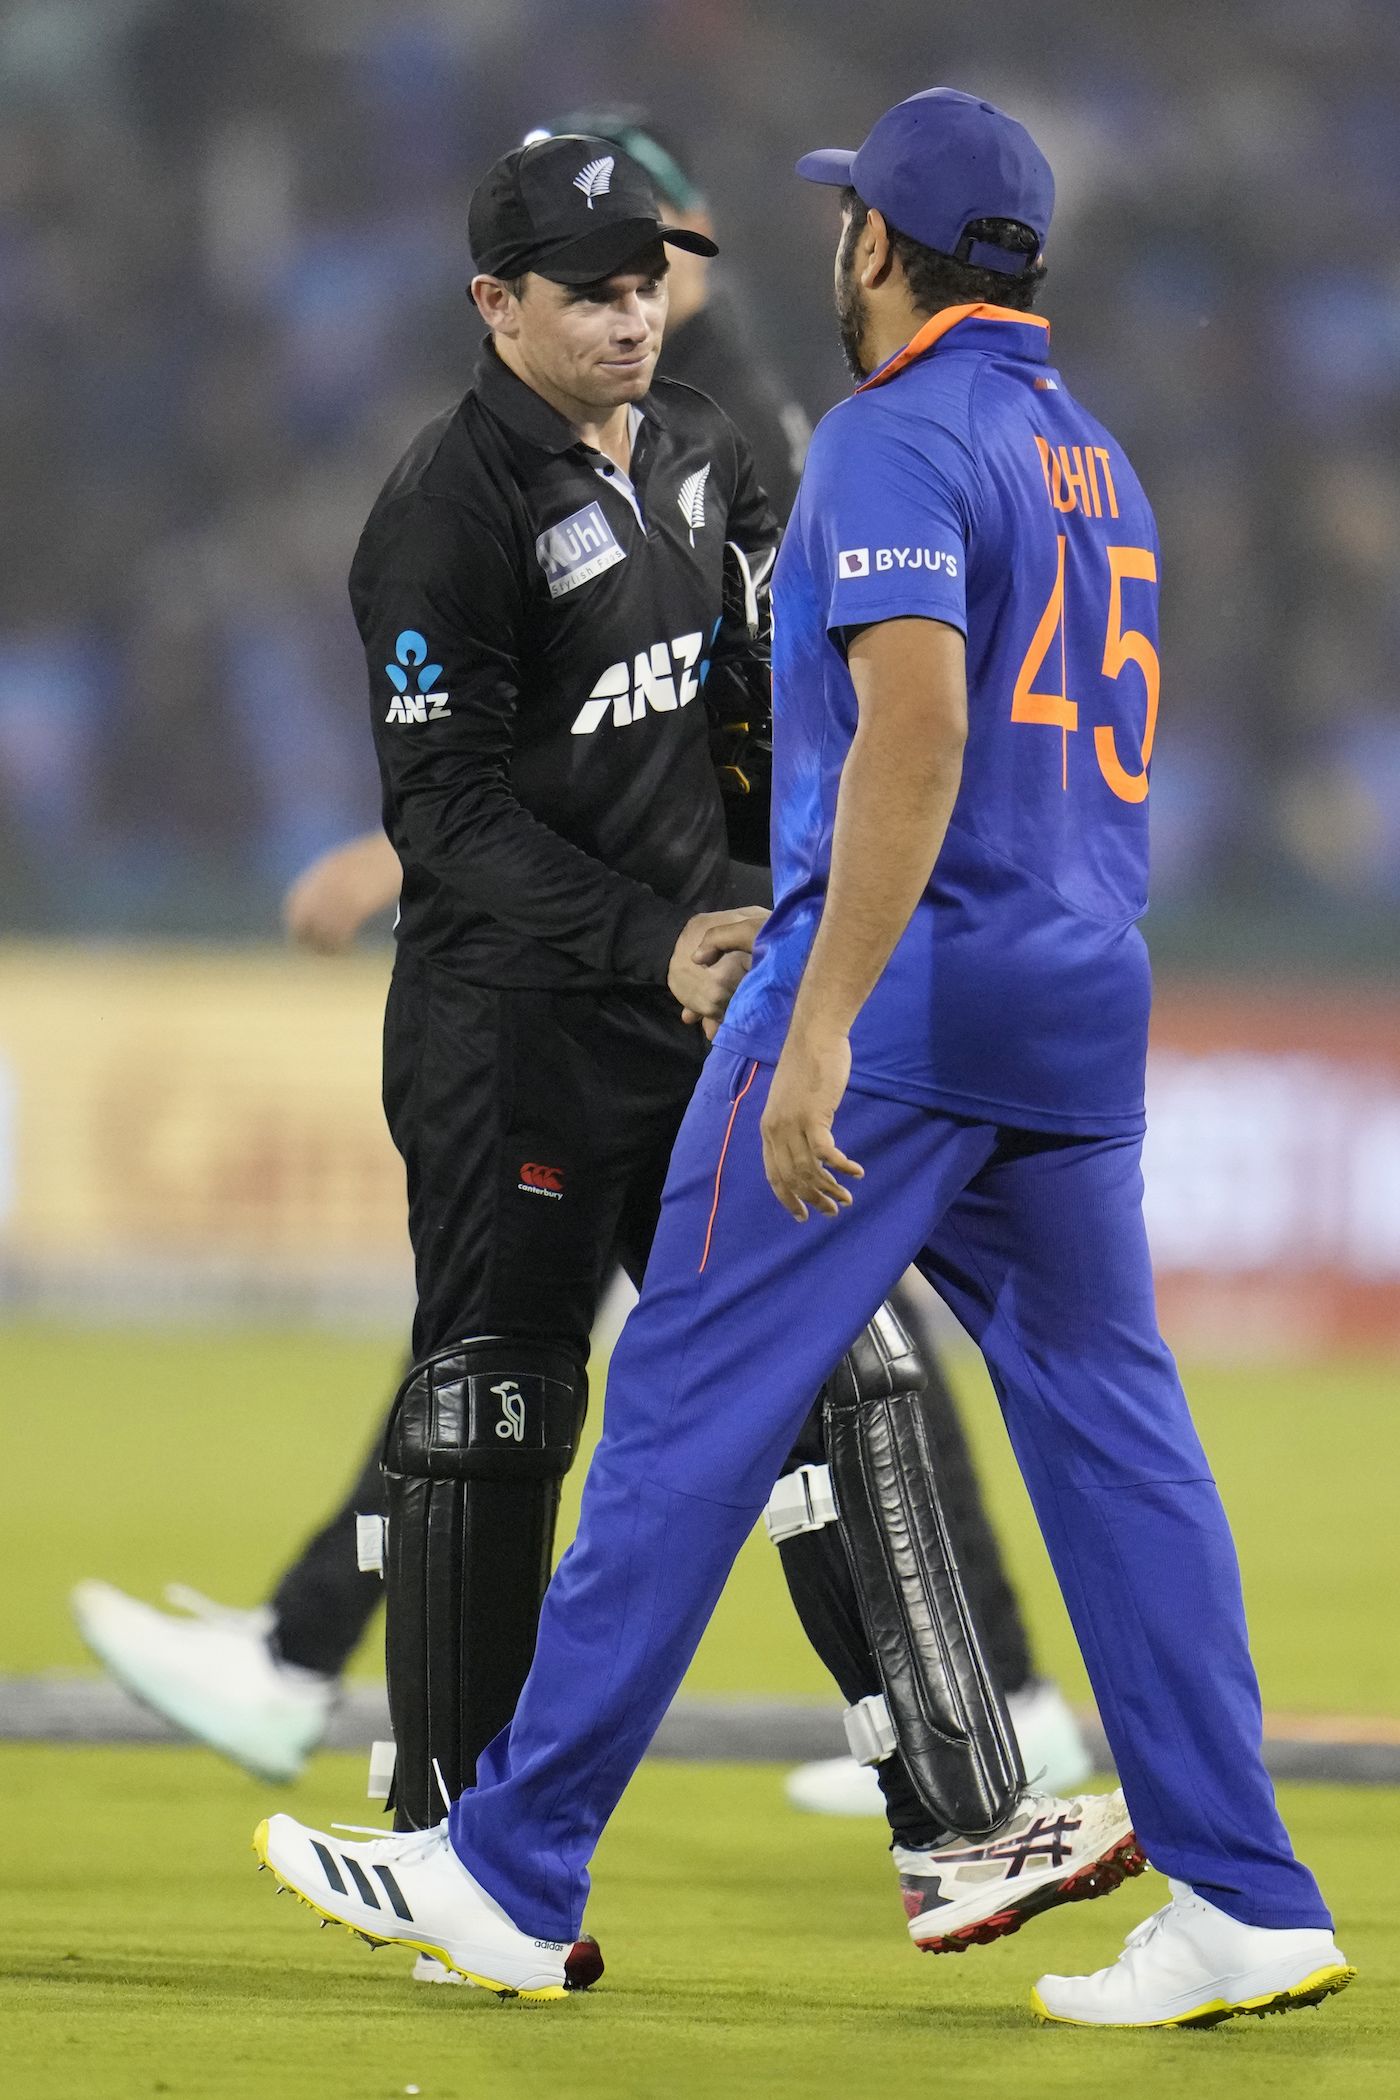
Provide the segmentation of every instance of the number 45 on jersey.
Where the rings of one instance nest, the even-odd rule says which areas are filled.
[[[1124,585],[1158,583],[1154,551],[1140,546],[1109,544],[1101,548],[1108,567],[1108,609],[1100,669],[1103,676],[1116,682],[1130,665],[1136,667],[1144,688],[1145,712],[1136,764],[1126,767],[1120,756],[1114,725],[1102,722],[1093,726],[1093,747],[1100,773],[1113,794],[1126,803],[1141,803],[1148,795],[1148,769],[1154,741],[1160,690],[1160,661],[1150,637],[1124,622]],[[1014,723],[1055,727],[1061,731],[1062,786],[1068,788],[1069,736],[1079,730],[1079,704],[1069,696],[1068,633],[1080,633],[1083,621],[1074,618],[1075,608],[1066,604],[1066,534],[1057,534],[1057,564],[1054,584],[1015,680],[1010,718]]]

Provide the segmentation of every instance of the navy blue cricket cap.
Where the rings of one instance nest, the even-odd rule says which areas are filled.
[[[1025,224],[1043,246],[1054,210],[1053,171],[1025,127],[989,102],[950,88],[932,88],[908,98],[881,115],[859,150],[823,149],[807,154],[795,164],[798,175],[813,182],[853,187],[866,205],[877,208],[894,227],[926,247],[963,262],[1009,275],[1020,275],[1036,258],[966,235],[969,224],[994,217]]]
[[[646,170],[612,140],[596,136],[569,134],[542,138],[506,154],[489,169],[471,196],[468,213],[469,243],[477,270],[500,279],[534,272],[567,286],[594,283],[622,271],[648,249],[663,242],[711,257],[718,252],[715,243],[695,230],[662,226],[654,183]]]

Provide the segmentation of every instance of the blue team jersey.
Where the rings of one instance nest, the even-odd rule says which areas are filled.
[[[1048,324],[993,306],[944,311],[818,427],[774,576],[774,907],[720,1036],[727,1046],[776,1059],[827,891],[838,780],[857,725],[857,704],[844,653],[848,636],[873,622],[918,615],[956,626],[967,638],[969,729],[960,790],[938,863],[910,923],[851,1033],[854,1087],[1014,1126],[1097,1135],[1141,1128],[1150,985],[1147,951],[1135,924],[1146,907],[1148,771],[1158,700],[1156,528],[1147,500],[1120,446],[1070,395],[1048,361]]]

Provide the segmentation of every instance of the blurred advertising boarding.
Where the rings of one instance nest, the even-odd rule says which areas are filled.
[[[327,965],[268,950],[38,948],[17,944],[0,951],[0,1294],[9,1307],[75,1317],[304,1319],[399,1326],[411,1306],[402,1173],[378,1107],[379,1026],[389,958],[379,950]],[[1146,1157],[1147,1206],[1168,1337],[1184,1355],[1285,1355],[1400,1346],[1400,994],[1339,986],[1233,991],[1174,979],[1159,994],[1149,1081],[1151,1127]]]

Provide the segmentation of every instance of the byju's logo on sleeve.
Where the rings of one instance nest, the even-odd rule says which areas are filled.
[[[843,578],[868,576],[871,571],[870,554],[868,548],[841,550],[838,556],[838,575]]]
[[[387,723],[419,724],[444,718],[450,713],[448,692],[430,690],[442,673],[442,664],[428,662],[428,646],[422,634],[414,629],[400,631],[395,644],[395,660],[384,667],[395,692],[385,719]]]
[[[596,500],[549,528],[536,539],[536,553],[553,599],[572,591],[625,559],[625,550],[620,546]]]

